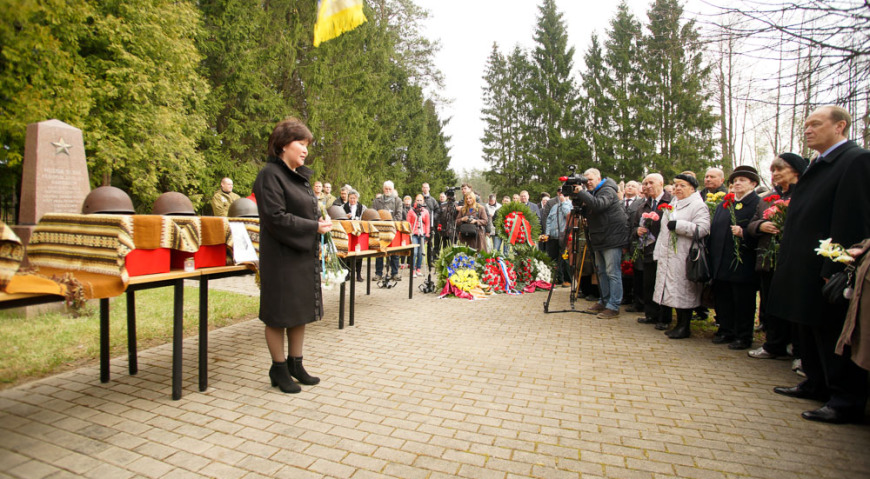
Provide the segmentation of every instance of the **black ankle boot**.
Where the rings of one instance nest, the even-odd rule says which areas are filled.
[[[272,386],[278,386],[281,391],[285,393],[298,393],[301,391],[301,387],[292,381],[288,370],[287,363],[283,362],[280,363],[274,362],[269,372]]]
[[[690,337],[691,332],[690,325],[692,314],[692,310],[683,310],[677,309],[677,326],[673,329],[665,333],[670,339],[681,339]]]
[[[302,364],[303,357],[288,357],[287,364],[289,375],[298,380],[302,385],[315,385],[320,382],[320,378],[310,376],[305,370]]]

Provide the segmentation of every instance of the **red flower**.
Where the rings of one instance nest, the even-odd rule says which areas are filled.
[[[768,203],[772,203],[780,199],[781,198],[780,195],[777,195],[773,194],[763,198],[763,202],[764,201]]]
[[[734,194],[735,193],[727,193],[723,198],[723,208],[730,208],[731,205],[736,202],[736,198]]]
[[[670,206],[672,205],[665,203],[663,203],[659,205],[657,209],[660,210],[664,210],[671,211],[673,210],[673,206]]]
[[[627,276],[633,276],[634,270],[634,266],[632,262],[627,260],[626,260],[621,263],[621,273]]]

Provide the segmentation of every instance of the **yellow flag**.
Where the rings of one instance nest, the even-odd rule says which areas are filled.
[[[352,30],[367,21],[363,11],[363,0],[318,0],[318,11],[316,23],[314,29],[314,46],[318,47],[321,43],[337,37],[343,33]]]

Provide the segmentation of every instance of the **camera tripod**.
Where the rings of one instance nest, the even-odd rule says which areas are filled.
[[[544,309],[544,313],[583,312],[575,309],[576,301],[580,283],[580,279],[585,263],[585,259],[588,245],[585,241],[581,252],[580,249],[579,227],[580,215],[576,209],[569,214],[568,226],[566,229],[566,234],[570,234],[571,239],[567,247],[569,254],[569,264],[571,276],[571,286],[569,298],[570,306],[569,310],[550,311],[549,308],[555,286],[555,282],[551,287],[546,300],[543,304]]]

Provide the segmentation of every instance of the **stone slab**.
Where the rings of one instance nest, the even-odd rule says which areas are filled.
[[[82,131],[59,120],[54,119],[27,125],[19,219],[19,225],[35,225],[45,213],[80,213],[82,202],[90,191],[90,187]]]

